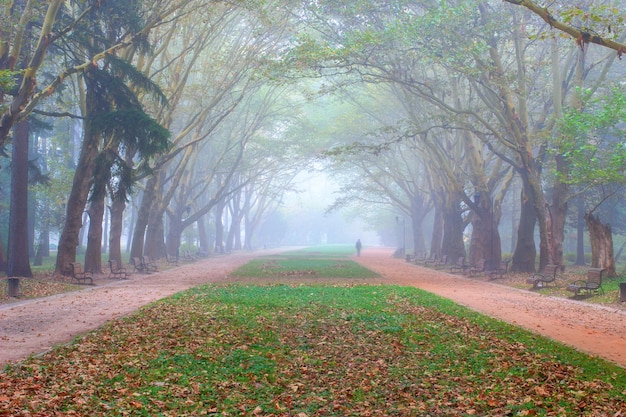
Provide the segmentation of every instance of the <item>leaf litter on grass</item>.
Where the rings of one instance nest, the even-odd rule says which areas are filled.
[[[599,360],[586,359],[552,343],[499,322],[495,322],[414,288],[383,286],[203,286],[150,305],[131,317],[114,321],[69,345],[5,369],[0,378],[0,415],[152,415],[375,416],[555,415],[616,416],[626,408],[624,397],[626,388],[623,370]]]

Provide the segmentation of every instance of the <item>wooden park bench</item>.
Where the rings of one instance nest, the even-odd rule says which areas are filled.
[[[533,288],[541,288],[555,282],[558,269],[560,268],[559,265],[549,264],[545,266],[543,273],[537,272],[527,279],[526,282],[533,285]]]
[[[486,270],[487,262],[489,262],[485,259],[480,259],[476,264],[469,267],[469,274],[470,276],[474,275],[478,275],[484,273]]]
[[[93,278],[91,272],[83,271],[81,263],[75,262],[74,263],[70,263],[72,279],[76,281],[80,284],[87,284],[87,280],[90,285],[93,285]]]
[[[510,260],[502,260],[496,267],[489,270],[489,279],[493,280],[494,279],[502,279],[508,272],[508,266],[510,262]]]
[[[142,258],[141,256],[141,261],[147,273],[148,272],[149,273],[158,271],[158,266],[156,262],[154,260],[147,256],[143,256]]]
[[[178,266],[179,264],[179,259],[177,255],[173,256],[166,253],[165,255],[166,261],[168,264]]]
[[[145,273],[151,273],[143,262],[141,257],[132,257],[130,260],[133,267],[136,272]]]
[[[108,261],[109,267],[109,278],[122,279],[127,279],[132,275],[128,272],[126,268],[120,267],[117,261],[115,260],[110,260]]]
[[[423,266],[427,266],[431,264],[435,264],[438,260],[438,258],[436,254],[432,252],[429,258],[424,258],[423,262],[422,263]]]
[[[460,272],[464,273],[469,269],[469,265],[465,263],[465,257],[458,257],[456,261],[450,265],[449,269],[450,273]]]
[[[433,263],[433,265],[435,268],[442,267],[446,266],[448,263],[448,259],[449,259],[448,255],[442,255],[442,257],[438,260]]]
[[[415,254],[406,254],[405,257],[405,261],[408,262],[417,262],[418,258],[419,257]]]
[[[604,293],[602,286],[602,281],[604,273],[607,270],[603,268],[590,268],[587,273],[587,277],[586,280],[579,280],[567,286],[567,290],[574,293],[576,295],[589,294],[597,294]]]
[[[183,261],[188,262],[193,262],[197,260],[197,257],[193,255],[187,250],[186,249],[183,253],[183,258],[182,256]]]

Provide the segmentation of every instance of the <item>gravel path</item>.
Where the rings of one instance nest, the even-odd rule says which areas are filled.
[[[203,260],[151,275],[134,275],[130,280],[116,281],[96,280],[96,286],[79,291],[33,300],[29,300],[0,306],[0,366],[49,350],[55,345],[65,343],[77,336],[100,326],[110,319],[128,315],[142,306],[186,289],[205,283],[226,282],[228,272],[256,257],[271,254],[279,251],[260,251],[252,253],[238,253]],[[422,268],[391,257],[391,250],[367,249],[357,261],[382,275],[381,283],[415,286],[453,300],[473,309],[544,335],[594,355],[600,356],[626,367],[626,313],[622,310],[610,309],[574,301],[543,296],[539,294]]]

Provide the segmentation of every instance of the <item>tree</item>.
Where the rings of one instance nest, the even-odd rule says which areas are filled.
[[[167,148],[168,133],[145,113],[136,95],[141,92],[155,93],[156,97],[162,97],[158,88],[147,80],[126,61],[110,56],[103,61],[101,66],[91,66],[85,70],[83,79],[85,83],[84,126],[83,142],[72,189],[68,201],[65,226],[59,240],[56,269],[56,273],[69,273],[69,264],[75,260],[82,213],[90,193],[88,242],[84,269],[94,272],[101,272],[102,219],[104,215],[104,201],[107,186],[112,176],[111,169],[118,168],[117,184],[122,183],[124,191],[129,188],[132,176],[123,154],[144,158],[144,165],[150,156]],[[139,33],[144,26],[137,18],[136,4],[124,2],[123,8],[113,2],[92,12],[88,26],[80,34],[93,33],[86,42],[79,36],[70,54],[80,55],[77,51],[85,49],[87,53],[104,49],[116,44],[126,32]],[[125,194],[117,197],[125,199]]]
[[[616,276],[611,225],[603,223],[594,213],[602,203],[621,189],[625,183],[624,174],[626,167],[626,143],[623,133],[618,126],[626,120],[626,93],[619,87],[615,87],[606,96],[592,99],[590,93],[582,95],[582,110],[573,108],[566,112],[560,125],[562,135],[559,144],[559,149],[567,159],[571,168],[567,177],[561,180],[579,188],[592,186],[595,203],[591,204],[585,215],[585,220],[589,230],[592,249],[592,266],[607,268],[609,276]]]

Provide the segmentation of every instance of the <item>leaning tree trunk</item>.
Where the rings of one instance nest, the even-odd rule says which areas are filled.
[[[64,227],[59,240],[55,273],[67,275],[71,274],[70,264],[76,260],[76,253],[79,242],[79,234],[82,227],[82,217],[93,180],[95,161],[99,151],[100,135],[94,130],[92,118],[87,117],[84,122],[84,137],[76,169],[74,174],[72,187],[68,199]],[[90,115],[96,112],[98,99],[92,88],[88,88],[86,94],[86,114]]]
[[[612,236],[612,232],[610,224],[602,224],[599,218],[590,213],[585,215],[585,220],[589,231],[592,254],[592,262],[591,266],[597,268],[605,268],[607,271],[607,276],[612,277],[618,276],[617,275],[615,267],[613,242]]]

